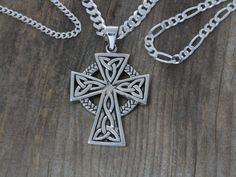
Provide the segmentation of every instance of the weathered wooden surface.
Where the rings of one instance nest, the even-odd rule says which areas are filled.
[[[7,177],[134,177],[236,177],[236,13],[232,14],[206,41],[196,53],[186,62],[177,66],[172,66],[158,63],[148,56],[143,46],[143,39],[148,30],[155,24],[199,2],[195,0],[184,0],[180,1],[166,0],[161,0],[141,26],[119,43],[119,51],[131,54],[130,62],[139,72],[151,74],[152,79],[148,106],[140,106],[123,119],[127,143],[127,147],[123,148],[100,147],[88,145],[87,141],[94,117],[84,109],[79,103],[71,104],[69,100],[69,76],[71,70],[82,71],[90,64],[94,62],[94,53],[104,51],[104,43],[102,39],[96,36],[88,17],[79,1],[73,0],[62,1],[78,16],[82,23],[84,29],[78,38],[70,40],[59,40],[53,39],[17,21],[0,14],[0,141],[0,177]],[[71,23],[46,0],[33,1],[29,0],[1,0],[0,4],[16,9],[56,29],[61,30],[71,29]],[[220,8],[217,7],[164,34],[157,43],[160,48],[172,53],[176,52],[184,46],[212,16]],[[122,22],[136,9],[141,0],[96,0],[100,9],[106,18],[108,24],[118,24]]]

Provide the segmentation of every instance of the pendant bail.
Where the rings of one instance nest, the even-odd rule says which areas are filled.
[[[108,48],[111,52],[112,51],[116,49],[116,45],[115,44],[117,36],[118,30],[118,26],[107,26],[106,29],[105,35],[105,39],[108,43]]]

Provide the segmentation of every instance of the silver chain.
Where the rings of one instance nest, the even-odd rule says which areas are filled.
[[[81,26],[80,22],[74,14],[63,5],[60,1],[61,0],[50,0],[59,10],[63,12],[65,16],[66,16],[71,20],[75,27],[72,31],[64,32],[59,32],[55,31],[32,19],[18,12],[8,8],[0,5],[0,12],[7,15],[17,19],[31,26],[52,37],[59,39],[66,39],[70,38],[75,37],[79,34],[81,30]],[[144,20],[146,16],[156,4],[159,0],[143,0],[143,4],[139,5],[138,9],[133,13],[134,14],[127,19],[119,28],[117,39],[121,39],[123,38],[136,27]],[[97,35],[101,36],[105,36],[107,27],[104,20],[101,15],[101,12],[97,9],[97,5],[92,1],[94,0],[82,0],[82,5],[86,8],[86,12],[90,15],[90,19],[92,20],[94,28],[97,30]]]
[[[61,39],[67,39],[75,37],[79,34],[81,30],[81,26],[80,22],[74,14],[69,10],[58,0],[50,0],[60,11],[64,13],[64,15],[70,19],[70,20],[74,25],[75,26],[73,30],[72,31],[64,32],[59,32],[55,31],[50,28],[47,27],[33,19],[23,15],[23,14],[20,13],[6,7],[4,7],[0,5],[0,12],[7,15],[19,20],[25,23],[54,38]]]
[[[139,8],[135,11],[134,11],[133,15],[128,18],[123,24],[119,26],[119,29],[117,39],[123,39],[129,32],[133,31],[135,27],[139,26],[141,22],[145,19],[146,16],[156,4],[159,0],[144,0],[142,4],[137,7]],[[94,0],[82,0],[82,5],[86,8],[86,12],[90,15],[90,19],[92,20],[94,28],[97,30],[97,35],[102,36],[104,36],[106,33],[106,26],[104,20],[101,15],[101,13],[98,9],[96,4],[92,1]]]
[[[201,3],[200,2],[197,6],[191,7],[180,13],[175,16],[163,21],[155,26],[150,30],[148,34],[145,38],[145,47],[147,50],[150,56],[151,56],[156,60],[164,63],[171,64],[179,64],[189,58],[200,46],[203,42],[214,29],[234,11],[236,10],[236,0],[234,0],[225,7],[218,11],[215,15],[199,32],[191,41],[186,47],[177,54],[173,55],[168,54],[164,52],[158,51],[157,50],[154,46],[154,39],[161,35],[163,32],[185,21],[186,20],[191,18],[202,12],[228,0],[206,0],[205,2]]]
[[[236,10],[236,0],[234,0],[225,7],[220,10],[216,14],[199,32],[184,49],[179,52],[178,54],[172,55],[159,51],[154,47],[154,39],[161,35],[165,31],[193,17],[202,12],[228,0],[207,0],[202,3],[200,3],[196,6],[189,8],[173,17],[163,21],[155,26],[150,30],[148,34],[145,38],[145,47],[150,55],[155,59],[161,62],[172,64],[178,64],[184,61],[196,51],[211,32],[225,19],[234,11]],[[62,12],[71,20],[75,27],[72,31],[64,32],[58,32],[20,13],[6,7],[0,6],[0,12],[7,15],[17,19],[31,26],[52,37],[59,39],[67,39],[75,37],[81,32],[81,26],[80,22],[74,14],[69,10],[58,0],[49,0]],[[160,0],[144,0],[143,4],[139,5],[138,9],[121,25],[119,27],[117,39],[122,39],[145,19],[146,16],[156,4]],[[97,35],[102,36],[106,35],[106,31],[107,27],[104,20],[101,15],[100,11],[97,9],[97,5],[91,0],[82,0],[82,5],[86,8],[86,12],[90,15],[90,18],[93,22],[93,26],[97,31]]]

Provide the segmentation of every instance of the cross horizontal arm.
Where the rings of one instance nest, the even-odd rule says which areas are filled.
[[[71,83],[70,100],[73,101],[74,101],[90,97],[100,94],[103,92],[103,88],[105,87],[106,83],[105,81],[101,80],[91,76],[86,75],[82,73],[73,72],[72,70],[71,75]]]
[[[121,95],[134,100],[143,104],[146,104],[147,100],[149,85],[149,75],[140,75],[130,78],[116,81],[116,83],[113,83],[116,85],[115,90],[115,92]]]

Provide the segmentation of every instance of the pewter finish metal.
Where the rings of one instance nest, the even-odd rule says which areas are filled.
[[[177,54],[173,55],[163,52],[159,51],[155,48],[154,43],[155,38],[157,38],[165,31],[183,22],[188,19],[192,18],[200,13],[205,11],[219,4],[230,0],[206,0],[205,2],[201,3],[200,2],[197,6],[191,7],[178,14],[175,16],[163,21],[152,28],[149,32],[145,38],[145,47],[147,50],[150,56],[151,56],[156,60],[163,63],[172,64],[179,64],[188,59],[201,45],[211,32],[213,32],[216,27],[233,12],[236,10],[236,0],[234,0],[225,7],[218,11],[216,14],[199,32],[190,42],[186,47]]]
[[[131,99],[129,99],[124,105],[120,106],[120,110],[121,114],[122,117],[126,115],[130,112],[137,106],[138,102]],[[90,112],[95,115],[97,111],[98,107],[89,99],[91,98],[83,98],[85,99],[81,99],[80,101],[86,109]],[[82,73],[89,76],[91,76],[98,71],[98,68],[97,63],[93,63],[93,64],[86,68],[86,70]],[[138,76],[139,74],[133,67],[128,64],[127,64],[124,70],[124,71],[128,76],[132,78],[133,77]]]
[[[70,97],[71,101],[75,101],[80,100],[84,106],[84,99],[88,99],[95,96],[100,95],[100,100],[95,112],[96,113],[94,123],[90,134],[88,143],[97,145],[118,146],[125,146],[125,141],[121,117],[122,113],[123,106],[119,107],[118,96],[122,96],[126,98],[131,102],[139,103],[146,104],[147,100],[149,84],[149,75],[138,75],[137,73],[133,74],[134,75],[129,74],[130,78],[119,79],[123,72],[127,73],[129,72],[125,70],[130,70],[130,66],[127,63],[129,55],[125,54],[115,53],[99,53],[95,54],[96,62],[92,67],[96,69],[91,69],[91,66],[89,68],[87,72],[87,68],[84,73],[71,72],[71,86]],[[94,77],[93,74],[97,72],[98,70],[101,75],[102,79]],[[131,107],[129,111],[130,111],[135,107]],[[92,70],[92,73],[88,71]],[[128,101],[125,105],[127,105]]]

